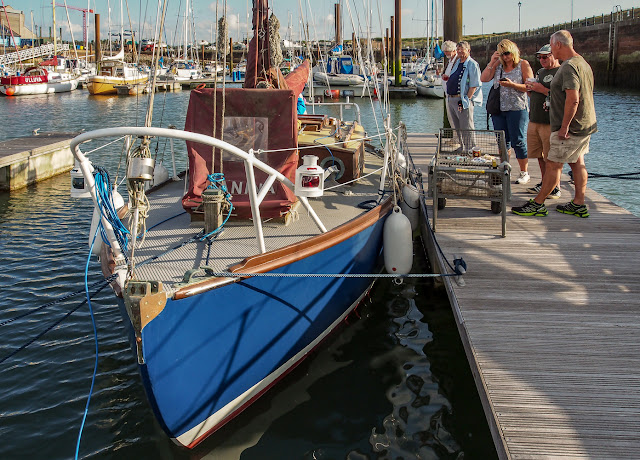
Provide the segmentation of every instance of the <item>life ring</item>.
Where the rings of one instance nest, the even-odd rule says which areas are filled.
[[[327,156],[321,160],[320,165],[319,165],[322,169],[326,169],[331,166],[338,166],[338,171],[335,176],[333,180],[339,180],[344,174],[346,170],[344,162],[340,158],[333,156]]]
[[[199,83],[201,84],[197,85],[195,89],[197,90],[201,90],[206,88],[206,84],[204,83]]]

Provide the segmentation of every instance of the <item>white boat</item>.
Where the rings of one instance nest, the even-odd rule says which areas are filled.
[[[316,71],[313,75],[314,81],[323,84],[327,86],[351,86],[364,85],[365,80],[361,75],[348,74],[326,73],[324,72]]]
[[[172,76],[175,81],[187,81],[202,78],[203,74],[201,69],[197,63],[181,60],[175,60],[169,67],[166,73],[167,78]]]
[[[416,88],[419,95],[427,97],[438,98],[445,98],[444,88],[442,84],[442,80],[440,76],[436,75],[434,71],[428,71],[427,75],[420,77],[415,80]]]
[[[74,90],[78,87],[78,77],[67,73],[51,72],[40,66],[35,66],[26,69],[23,73],[1,77],[0,80],[0,92],[7,96],[13,96],[67,92]]]

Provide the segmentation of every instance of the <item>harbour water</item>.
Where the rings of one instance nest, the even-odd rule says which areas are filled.
[[[80,446],[80,458],[212,458],[275,459],[456,458],[487,459],[496,455],[446,297],[427,281],[411,280],[399,286],[382,279],[352,317],[316,352],[250,408],[191,453],[173,446],[158,426],[147,404],[117,308],[106,289],[92,300],[100,352],[96,382]],[[84,305],[26,349],[0,363],[0,458],[68,458],[73,456],[93,371],[95,346],[88,305]],[[67,174],[0,197],[0,287],[0,323],[73,292],[83,291],[86,264],[89,202],[70,198]],[[84,90],[70,93],[18,98],[0,98],[0,111],[3,115],[0,140],[29,135],[33,131],[73,131],[143,123],[145,97],[89,97]],[[640,171],[636,120],[640,113],[640,94],[610,90],[595,94],[600,133],[594,135],[587,164],[592,173],[609,174]],[[0,360],[76,308],[84,298],[82,294],[40,310],[21,320],[1,325]],[[405,121],[410,132],[436,132],[442,123],[442,101],[420,99],[393,101],[391,118]],[[634,180],[592,179],[588,185],[640,216],[640,198]],[[185,92],[158,94],[153,125],[183,127],[189,92]],[[118,160],[99,151],[91,155],[95,163],[116,171]],[[371,133],[376,125],[367,101],[361,100],[363,123]],[[96,261],[89,262],[89,285],[101,279]],[[476,127],[486,125],[483,109],[476,112]],[[184,146],[176,144],[180,167],[184,164]],[[416,272],[427,271],[426,262],[417,258]],[[168,155],[167,145],[158,145],[158,158]]]

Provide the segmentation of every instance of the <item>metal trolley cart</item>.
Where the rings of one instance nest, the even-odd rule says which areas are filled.
[[[436,232],[438,210],[446,207],[446,198],[460,198],[482,200],[491,201],[491,211],[496,214],[502,213],[502,237],[506,237],[506,204],[510,197],[510,171],[504,131],[476,130],[454,130],[446,128],[440,129],[436,153],[429,166],[429,194],[433,199],[433,228]],[[460,145],[473,146],[465,149]]]

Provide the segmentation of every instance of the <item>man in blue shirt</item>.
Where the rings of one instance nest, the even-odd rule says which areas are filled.
[[[454,130],[464,130],[458,132],[461,146],[458,150],[465,153],[470,152],[475,144],[475,137],[471,131],[475,129],[473,118],[474,106],[482,106],[482,91],[480,79],[480,69],[478,63],[470,57],[470,46],[468,42],[462,41],[456,44],[458,60],[454,65],[448,80],[446,89],[447,95],[448,113],[452,116],[450,121]]]

